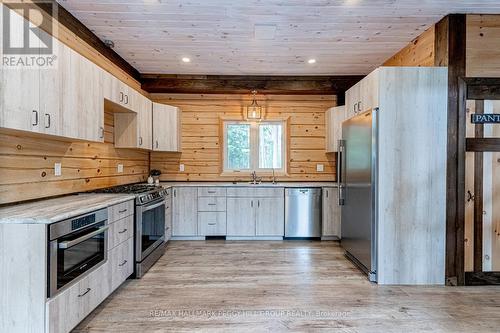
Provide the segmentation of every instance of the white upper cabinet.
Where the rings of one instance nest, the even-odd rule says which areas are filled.
[[[142,95],[137,93],[134,97],[134,104],[137,106],[135,110],[136,112],[115,109],[114,117],[115,131],[115,147],[122,148],[137,148],[152,150],[152,102],[147,98]]]
[[[0,126],[6,128],[41,133],[45,132],[44,116],[41,110],[41,98],[40,91],[42,86],[40,81],[41,71],[37,66],[21,66],[10,67],[2,64],[1,93],[1,109]],[[11,43],[15,45],[23,45],[23,31],[21,30],[23,26],[24,18],[2,5],[2,10],[11,12],[11,29],[17,29],[10,32],[12,37]],[[39,31],[36,27],[31,29]]]
[[[61,44],[60,70],[61,76],[60,112],[62,117],[62,136],[69,138],[92,141],[104,142],[104,102],[102,88],[101,72],[100,68],[90,61],[65,45]]]
[[[128,109],[132,111],[136,111],[135,102],[135,94],[139,94],[137,92],[115,77],[105,71],[103,81],[103,92],[104,98],[113,103],[121,107]]]
[[[345,95],[346,105],[345,104],[347,117],[348,119],[360,113],[370,110],[379,106],[379,69],[376,69],[355,85],[348,90]]]
[[[181,152],[181,110],[177,107],[157,103],[153,103],[153,150],[156,151],[177,152]]]
[[[346,118],[345,106],[339,106],[328,109],[325,115],[326,127],[326,138],[325,142],[326,146],[325,148],[327,153],[338,152],[338,142],[342,137],[342,123]]]

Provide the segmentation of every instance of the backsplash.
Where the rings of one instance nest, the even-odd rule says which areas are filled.
[[[149,153],[145,151],[126,149],[115,149],[113,143],[114,123],[112,114],[105,113],[105,143],[85,142],[75,142],[61,141],[47,137],[30,137],[24,133],[16,134],[0,131],[0,204],[9,203],[84,191],[111,186],[145,181],[149,171]],[[62,163],[62,176],[54,176],[54,163]],[[123,173],[117,173],[117,164],[123,164]]]

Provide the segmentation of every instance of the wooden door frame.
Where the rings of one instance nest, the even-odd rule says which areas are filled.
[[[460,131],[458,139],[460,144],[464,149],[460,156],[463,156],[463,161],[459,161],[459,165],[465,166],[465,152],[475,152],[474,171],[474,226],[473,230],[474,246],[474,272],[466,272],[463,265],[465,258],[464,250],[457,252],[460,254],[457,258],[462,264],[459,272],[458,281],[463,281],[463,285],[500,285],[500,272],[483,272],[482,260],[483,255],[482,250],[483,244],[482,240],[483,236],[482,196],[483,186],[483,152],[490,151],[500,152],[500,138],[483,138],[483,125],[476,125],[475,132],[477,138],[466,138],[465,131]],[[500,100],[500,78],[459,78],[459,120],[462,124],[458,126],[465,128],[467,117],[466,118],[467,109],[466,104],[468,100],[475,100],[480,114],[484,111],[484,100]],[[465,209],[459,210],[461,214],[457,218],[457,228],[460,232],[456,239],[465,240]],[[458,193],[465,193],[465,167],[458,171],[460,188],[456,188]],[[458,195],[457,207],[465,207],[465,196]],[[462,241],[462,250],[465,245]]]

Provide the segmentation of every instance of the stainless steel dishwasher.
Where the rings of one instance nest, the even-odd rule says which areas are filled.
[[[285,238],[314,238],[321,237],[322,215],[322,192],[321,188],[287,188],[285,191]]]

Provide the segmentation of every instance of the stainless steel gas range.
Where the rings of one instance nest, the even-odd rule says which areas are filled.
[[[135,262],[135,278],[141,278],[154,263],[162,256],[165,251],[166,244],[165,229],[165,215],[166,205],[165,198],[167,195],[167,190],[151,185],[137,184],[112,187],[96,191],[102,193],[124,193],[136,195],[135,204]]]

